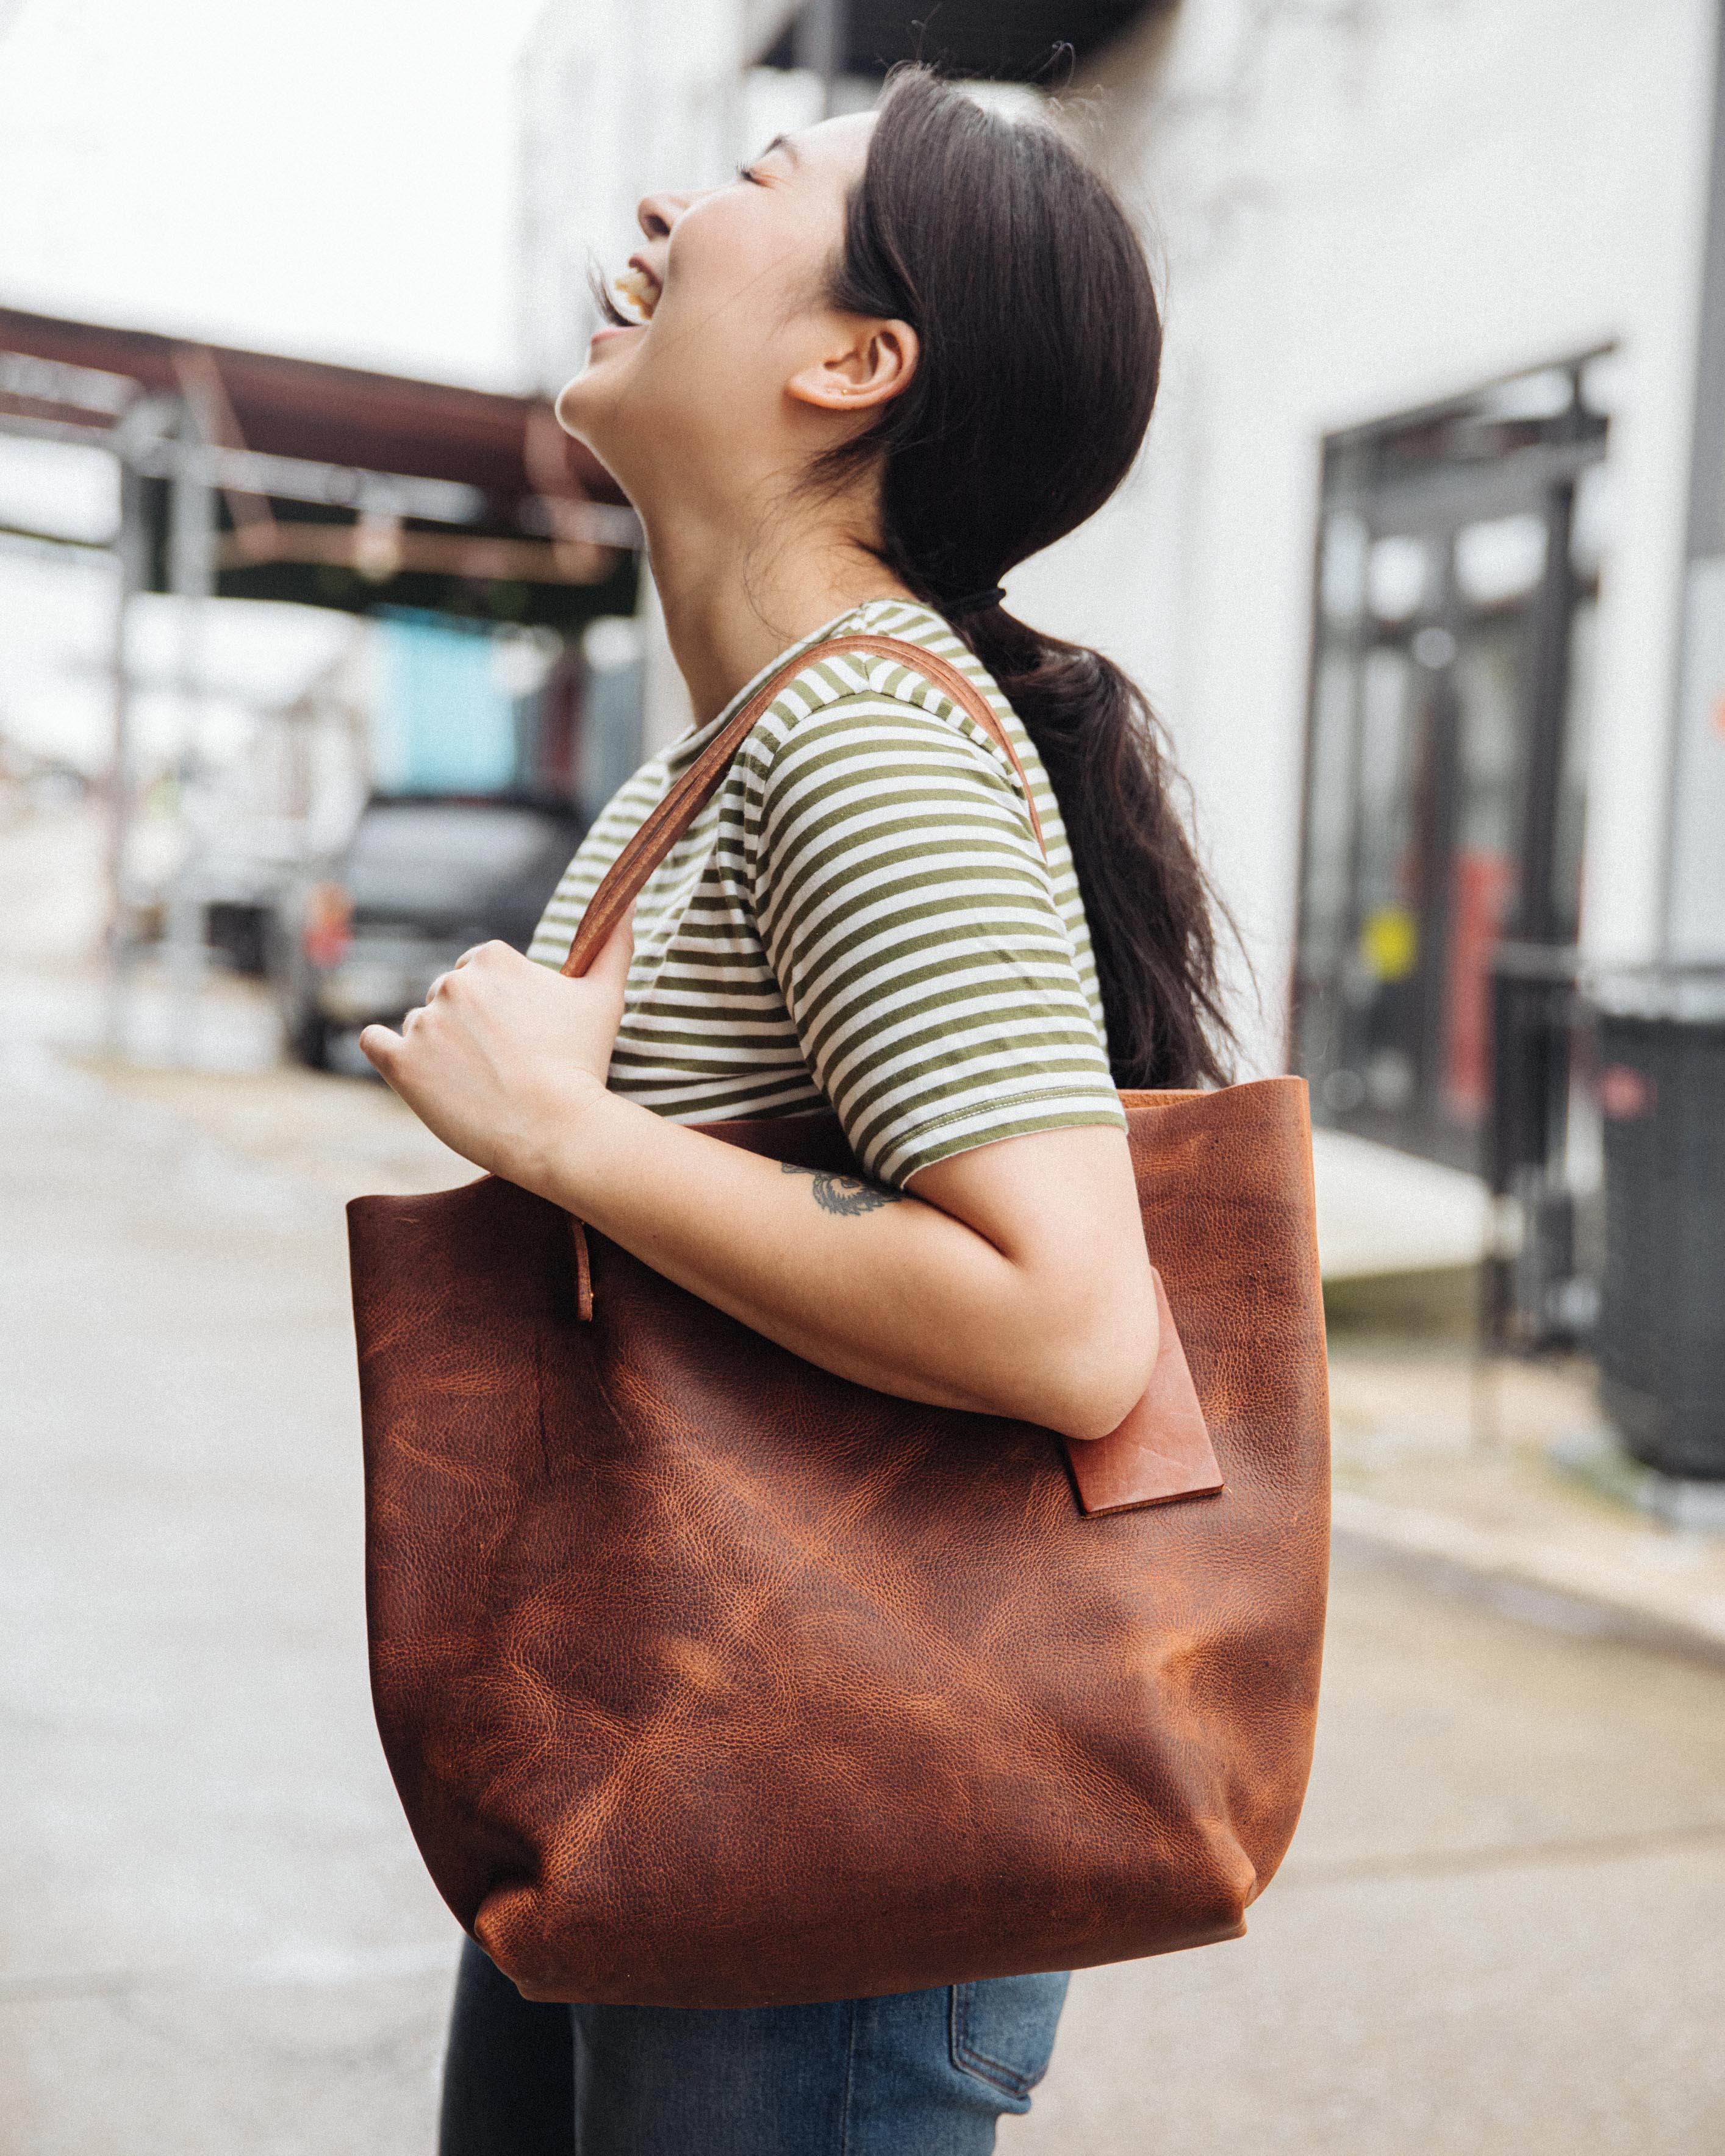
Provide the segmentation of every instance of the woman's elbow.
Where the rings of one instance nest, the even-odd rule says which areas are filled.
[[[1057,1404],[1059,1417],[1047,1424],[1069,1439],[1089,1442],[1104,1439],[1121,1425],[1142,1397],[1148,1383],[1153,1358],[1136,1358],[1132,1366],[1132,1374],[1123,1383],[1109,1373],[1091,1373],[1084,1383],[1075,1385],[1065,1399]]]
[[[1124,1421],[1148,1386],[1159,1348],[1158,1313],[1153,1293],[1142,1302],[1113,1309],[1104,1320],[1079,1327],[1054,1358],[1046,1374],[1046,1400],[1037,1419],[1069,1439],[1090,1442],[1107,1436]]]

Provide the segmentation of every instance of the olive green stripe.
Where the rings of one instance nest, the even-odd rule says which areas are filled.
[[[847,1101],[839,1110],[854,1149],[862,1158],[875,1150],[889,1150],[903,1142],[898,1134],[907,1130],[924,1131],[975,1118],[984,1124],[1014,1119],[1039,1101],[1044,1105],[1053,1100],[1083,1104],[1121,1115],[1117,1096],[1106,1084],[1070,1083],[1058,1070],[1037,1070],[1029,1074],[1045,1082],[996,1093],[976,1088],[949,1090],[932,1089],[913,1098],[878,1102]]]
[[[919,1024],[935,1036],[959,1033],[999,1018],[1005,1009],[1015,1011],[1027,1043],[1046,1033],[1093,1042],[1094,1028],[1086,1002],[1070,987],[1044,982],[1009,983],[999,977],[961,983],[923,970],[918,978],[891,983],[890,1009],[885,994],[876,1022],[866,1025],[848,1019],[843,1008],[812,1018],[798,1008],[798,1029],[806,1055],[816,1069],[829,1068],[850,1058],[860,1043],[878,1038],[883,1042],[916,1038]]]
[[[879,994],[895,993],[919,978],[951,979],[957,992],[963,977],[984,967],[1031,993],[1070,978],[1064,946],[1039,923],[1020,923],[1009,937],[997,915],[978,921],[911,909],[879,922],[838,924],[818,952],[814,947],[778,952],[778,971],[793,998],[802,1022],[809,1024]]]
[[[869,903],[886,870],[898,870],[903,882],[925,886],[979,876],[1008,881],[1023,891],[1031,902],[1045,910],[1047,887],[1037,860],[996,829],[956,818],[932,830],[910,819],[894,819],[891,829],[866,848],[855,845],[845,833],[811,828],[802,851],[781,855],[769,867],[770,902],[756,909],[763,933],[770,936],[778,922],[827,906],[849,886],[859,886],[858,903]]]
[[[1083,995],[1064,983],[1031,978],[1014,981],[1001,975],[963,982],[921,968],[912,977],[884,984],[878,1019],[870,1024],[851,1015],[855,1007],[798,998],[797,1015],[804,1051],[815,1068],[824,1069],[850,1056],[860,1040],[914,1034],[919,1019],[926,1019],[936,1033],[957,1033],[998,1014],[1002,1007],[1016,1009],[1027,1040],[1043,1029],[1076,1029],[1086,1041],[1094,1039],[1094,1023]]]
[[[670,1055],[682,1050],[692,1055],[705,1050],[709,1055],[737,1050],[752,1051],[755,1055],[783,1055],[788,1048],[796,1053],[798,1062],[803,1060],[793,1030],[758,1029],[742,1026],[721,1034],[706,1034],[689,1026],[667,1025],[656,1018],[649,1028],[625,1020],[616,1039],[639,1053]]]
[[[998,918],[1003,929],[1029,930],[1036,921],[1046,920],[1051,936],[1067,946],[1056,916],[1050,915],[1044,888],[1027,865],[990,855],[932,860],[922,855],[886,857],[870,865],[871,885],[855,892],[850,908],[859,916],[858,929],[884,928],[899,914]],[[845,918],[843,875],[814,870],[814,878],[789,891],[784,908],[759,923],[767,947],[827,946]]]

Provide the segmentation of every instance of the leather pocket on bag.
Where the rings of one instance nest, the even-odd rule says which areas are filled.
[[[954,2066],[1015,2097],[1026,2098],[1047,2072],[1069,1979],[1065,1974],[1048,1974],[988,1979],[950,1986],[950,2046]]]

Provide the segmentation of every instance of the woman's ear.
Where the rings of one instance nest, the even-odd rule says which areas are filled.
[[[787,384],[788,393],[799,402],[834,412],[861,410],[884,404],[906,388],[914,374],[921,350],[916,331],[903,321],[860,321],[850,343],[833,348],[824,359],[799,371]]]

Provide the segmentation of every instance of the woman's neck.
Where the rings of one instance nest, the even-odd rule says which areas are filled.
[[[852,534],[855,526],[838,514],[844,504],[823,504],[819,517],[788,512],[749,523],[721,514],[705,521],[691,515],[686,501],[660,515],[642,506],[649,553],[673,654],[688,688],[697,726],[715,717],[745,684],[788,647],[858,604],[875,598],[913,596]]]

